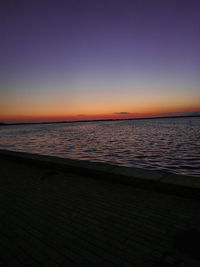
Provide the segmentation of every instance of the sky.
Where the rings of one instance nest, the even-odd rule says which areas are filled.
[[[77,120],[163,116],[181,114],[193,114],[200,111],[200,2],[196,0],[105,0],[42,0],[17,0],[2,0],[0,14],[0,30],[1,34],[0,51],[0,121],[7,122]]]

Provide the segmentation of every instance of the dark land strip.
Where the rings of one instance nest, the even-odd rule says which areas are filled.
[[[149,117],[135,118],[109,119],[105,119],[89,120],[85,120],[63,121],[52,121],[34,122],[18,122],[14,123],[4,122],[0,122],[0,126],[9,126],[26,125],[30,125],[47,124],[54,124],[61,123],[59,124],[68,123],[79,123],[98,122],[115,121],[122,121],[139,120],[146,120],[161,119],[178,118],[193,118],[200,117],[200,115],[189,115],[183,116],[179,115],[181,116],[161,116]]]

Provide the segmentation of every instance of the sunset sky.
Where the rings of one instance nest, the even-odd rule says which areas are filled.
[[[200,2],[196,0],[161,0],[157,1],[149,0],[62,0],[41,0],[13,1],[8,0],[1,2],[0,21],[1,38],[0,61],[0,121],[9,122],[36,121],[75,120],[114,118],[125,118],[144,117],[162,115],[187,114],[200,111]]]

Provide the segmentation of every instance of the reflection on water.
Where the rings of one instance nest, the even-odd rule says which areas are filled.
[[[4,126],[0,127],[0,149],[5,149],[58,156],[62,157],[110,163],[119,165],[140,167],[148,169],[160,169],[182,174],[200,176],[200,118],[168,118],[166,119],[142,120],[96,122],[60,124],[38,125]]]

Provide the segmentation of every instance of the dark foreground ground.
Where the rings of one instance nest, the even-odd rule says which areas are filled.
[[[105,266],[142,267],[157,266],[161,256],[167,249],[176,231],[187,228],[199,221],[198,215],[200,208],[200,201],[190,198],[177,196],[169,193],[159,193],[154,191],[92,178],[58,170],[47,167],[41,167],[0,158],[0,266]]]

